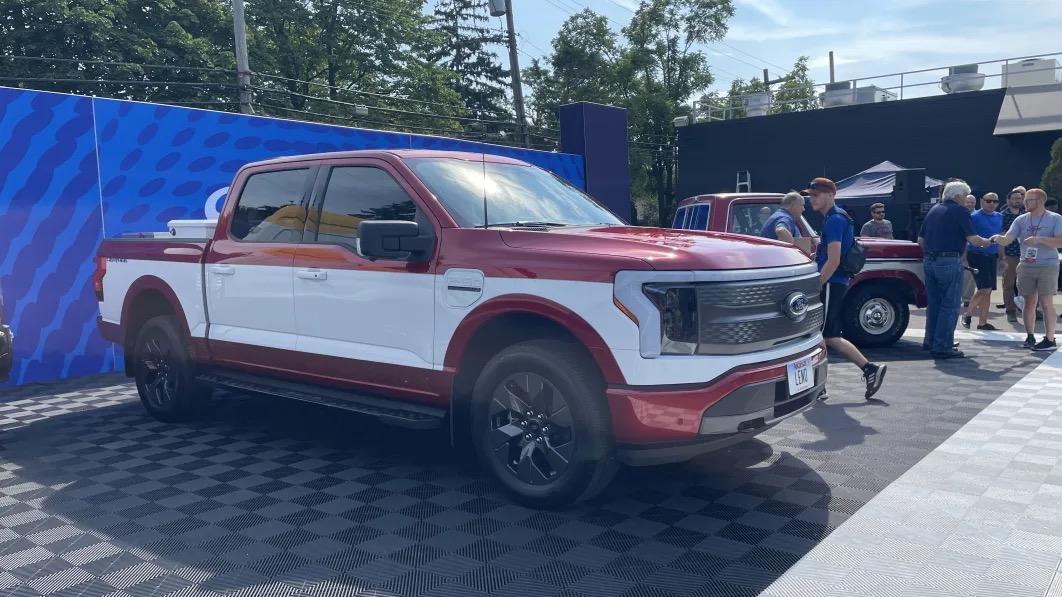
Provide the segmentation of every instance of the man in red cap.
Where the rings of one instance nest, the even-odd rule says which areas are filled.
[[[835,204],[836,184],[828,178],[814,178],[805,192],[810,196],[812,208],[823,216],[822,237],[816,251],[816,260],[820,274],[821,295],[825,310],[822,334],[827,346],[839,353],[862,370],[866,388],[865,398],[869,399],[880,389],[888,366],[871,363],[851,342],[843,338],[843,304],[850,278],[839,268],[842,258],[855,243],[855,235],[852,220],[845,211]]]

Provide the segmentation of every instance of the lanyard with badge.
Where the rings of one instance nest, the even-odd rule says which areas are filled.
[[[1022,245],[1022,261],[1026,263],[1035,263],[1038,255],[1038,247],[1030,246],[1027,243]],[[1039,232],[1042,226],[1044,218],[1048,215],[1046,211],[1040,218],[1038,222],[1034,225],[1030,224],[1030,236],[1035,237],[1039,236]],[[1030,216],[1030,223],[1031,221],[1031,214]]]

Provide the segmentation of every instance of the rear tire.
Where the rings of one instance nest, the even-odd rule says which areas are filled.
[[[190,419],[202,413],[210,398],[211,388],[195,379],[195,371],[175,316],[160,316],[151,319],[141,328],[133,345],[134,377],[142,404],[153,417],[164,422],[176,422]]]
[[[883,286],[874,284],[864,284],[857,286],[846,295],[843,313],[843,328],[845,337],[859,347],[868,348],[891,346],[900,339],[908,326],[910,314],[908,304],[898,294]]]
[[[606,487],[618,469],[610,414],[595,363],[572,343],[551,339],[539,339],[516,344],[501,351],[485,365],[474,386],[472,405],[472,439],[481,462],[509,491],[520,502],[537,508],[554,508],[592,497]]]

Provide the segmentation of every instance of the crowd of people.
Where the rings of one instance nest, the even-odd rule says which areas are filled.
[[[954,337],[958,322],[970,329],[976,316],[978,330],[993,331],[997,329],[989,320],[992,297],[1002,269],[1003,305],[1008,321],[1017,323],[1020,310],[1027,335],[1023,348],[1038,351],[1056,350],[1056,314],[1053,299],[1061,285],[1059,252],[1062,248],[1062,216],[1047,209],[1048,199],[1043,189],[1016,187],[1009,194],[1001,210],[998,193],[986,193],[979,201],[965,181],[954,179],[945,184],[940,199],[926,214],[917,239],[922,249],[928,305],[924,348],[936,359],[952,359],[965,357]],[[815,178],[804,192],[787,192],[777,209],[763,208],[760,213],[761,236],[802,246],[799,222],[805,209],[805,197],[823,218],[822,234],[814,255],[820,272],[821,297],[825,310],[823,332],[824,344],[861,369],[866,386],[865,398],[869,399],[881,388],[888,366],[871,362],[843,336],[841,306],[851,277],[841,264],[856,242],[854,221],[836,202],[837,185],[827,178]],[[870,210],[871,219],[861,227],[859,236],[893,239],[893,228],[883,203],[875,203]],[[1041,310],[1045,329],[1043,337],[1037,341],[1034,330]]]

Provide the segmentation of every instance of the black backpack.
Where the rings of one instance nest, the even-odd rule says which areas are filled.
[[[849,277],[853,277],[861,271],[865,265],[866,261],[866,248],[855,235],[854,230],[855,224],[851,217],[845,213],[853,232],[853,243],[842,255],[838,270],[845,275]]]

